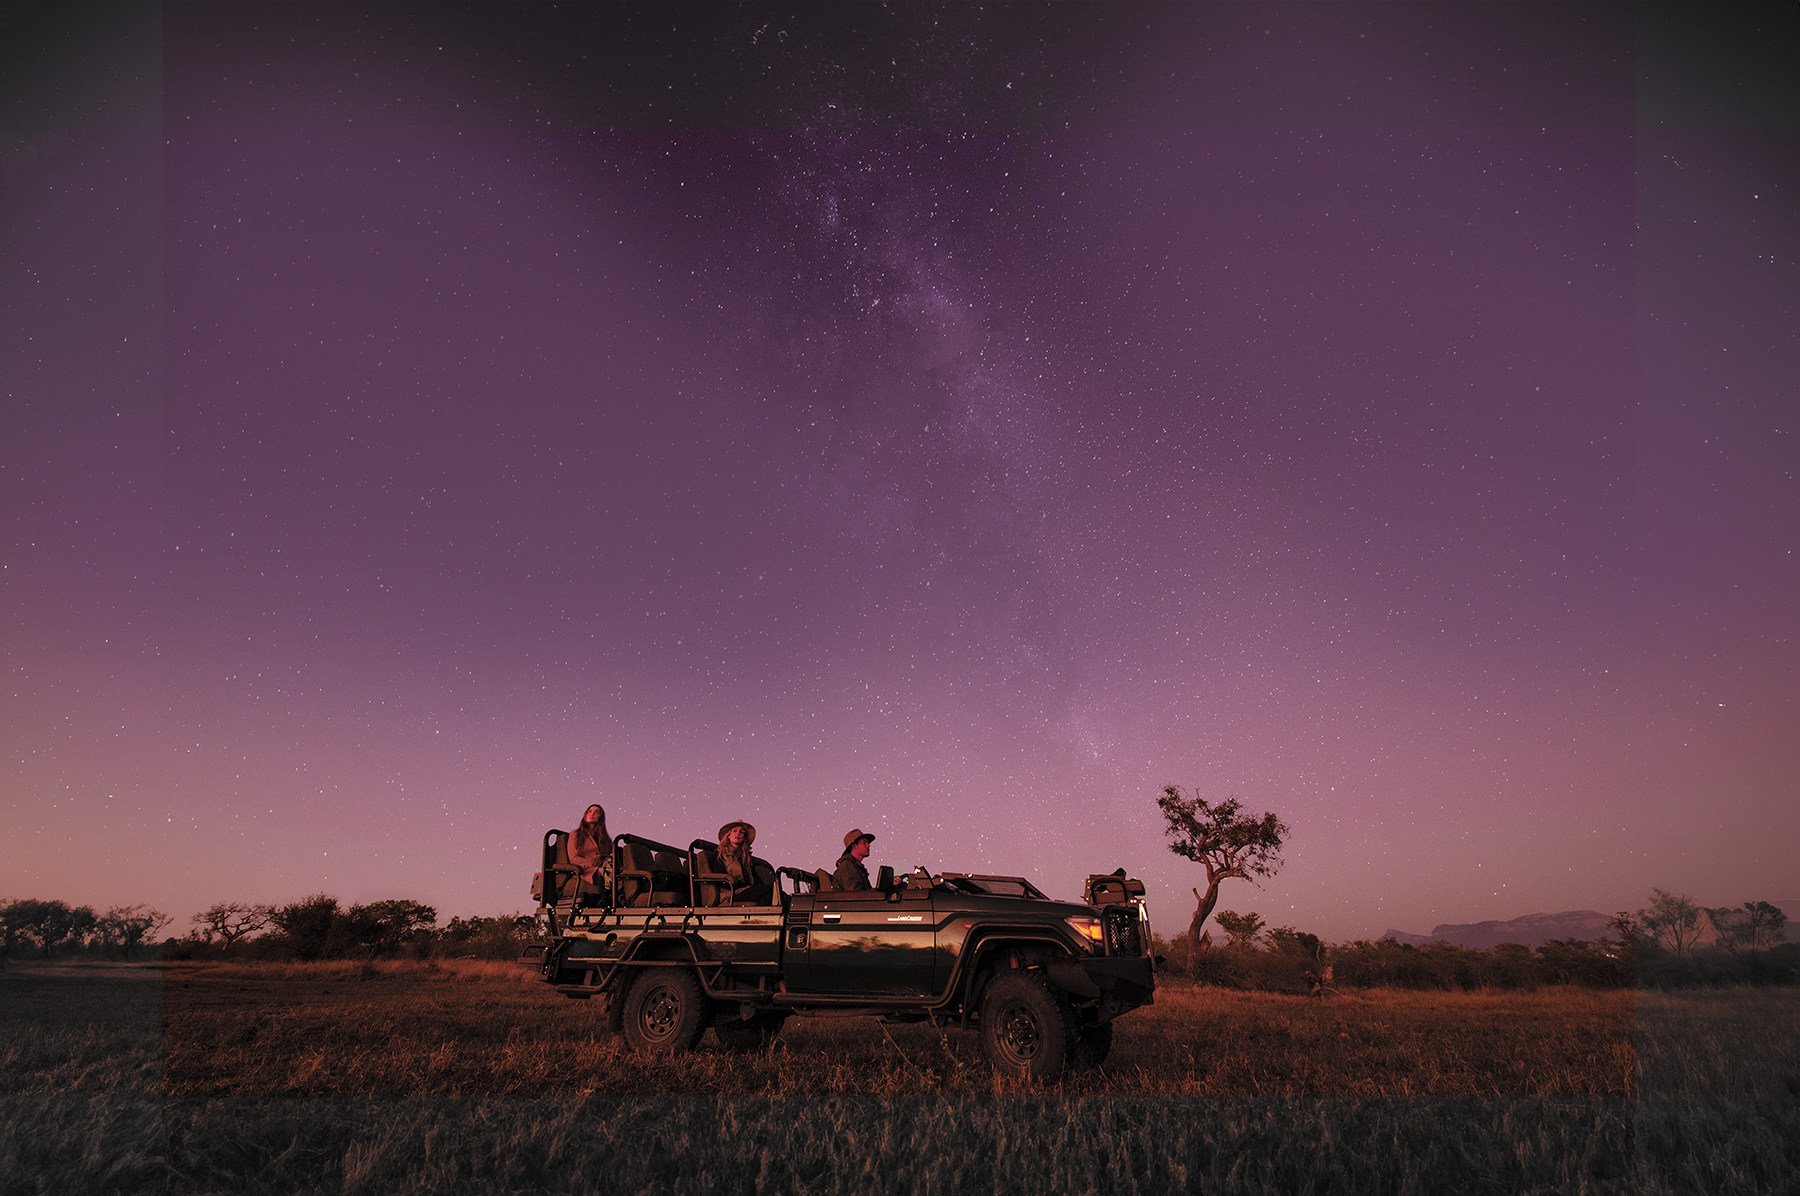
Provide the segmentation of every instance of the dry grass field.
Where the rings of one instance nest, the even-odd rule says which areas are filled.
[[[1108,1065],[1045,1088],[994,1079],[970,1034],[856,1019],[794,1019],[773,1052],[738,1056],[712,1049],[659,1065],[637,1061],[602,1031],[597,1005],[563,1000],[508,964],[13,966],[0,976],[0,1191],[836,1191],[1669,1192],[1793,1191],[1800,1182],[1800,991],[1760,989],[1675,995],[1562,991],[1487,994],[1353,993],[1322,1000],[1166,986],[1154,1007],[1124,1018]]]

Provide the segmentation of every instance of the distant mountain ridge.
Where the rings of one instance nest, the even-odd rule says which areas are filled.
[[[1441,943],[1473,949],[1488,949],[1506,942],[1534,948],[1553,940],[1594,940],[1611,936],[1611,916],[1593,910],[1581,910],[1555,913],[1535,913],[1504,921],[1493,920],[1467,924],[1441,924],[1425,935],[1390,929],[1382,935],[1382,939],[1413,945]]]

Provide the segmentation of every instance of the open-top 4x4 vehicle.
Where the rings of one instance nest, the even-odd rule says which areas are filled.
[[[1142,884],[1120,872],[1088,878],[1084,904],[1051,900],[1025,878],[916,871],[898,878],[884,866],[872,891],[837,891],[828,873],[768,868],[746,903],[706,840],[681,849],[632,835],[615,837],[610,885],[588,886],[568,860],[566,831],[546,832],[542,870],[533,879],[537,932],[525,955],[564,996],[603,999],[608,1023],[638,1052],[672,1053],[692,1049],[709,1026],[721,1047],[743,1050],[764,1047],[794,1014],[860,1014],[977,1028],[992,1066],[1004,1074],[1044,1079],[1106,1059],[1115,1018],[1153,1000],[1152,943]]]

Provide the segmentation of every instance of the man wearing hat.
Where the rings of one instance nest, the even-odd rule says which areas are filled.
[[[868,871],[863,862],[870,853],[870,844],[876,836],[854,828],[844,836],[845,851],[838,859],[833,876],[833,883],[837,889],[849,891],[866,891],[872,888]]]

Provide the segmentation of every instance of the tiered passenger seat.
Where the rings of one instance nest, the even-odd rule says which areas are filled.
[[[620,906],[640,907],[685,905],[689,901],[686,869],[679,861],[667,853],[654,851],[636,843],[625,843],[619,849],[618,887]]]
[[[697,905],[707,907],[732,904],[732,879],[725,869],[716,850],[707,846],[703,841],[697,841],[690,849],[694,867],[695,900]]]
[[[580,869],[571,863],[568,852],[569,832],[554,831],[546,884],[546,870],[533,873],[532,896],[540,902],[551,905],[572,905],[578,895],[581,905],[604,904],[608,896],[601,888],[581,882]]]

